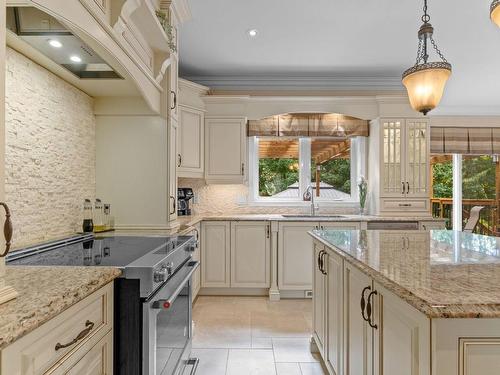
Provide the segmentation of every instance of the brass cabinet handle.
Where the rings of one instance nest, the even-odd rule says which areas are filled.
[[[94,323],[88,320],[87,320],[85,324],[86,328],[81,331],[72,341],[66,344],[62,344],[58,343],[55,346],[55,350],[57,351],[61,349],[66,348],[75,344],[79,341],[86,337],[91,331],[94,327]]]
[[[409,182],[406,182],[407,186],[407,190],[406,194],[409,194],[410,192],[410,187]]]
[[[367,323],[368,322],[370,326],[371,327],[375,329],[379,329],[378,328],[377,324],[372,323],[372,305],[371,300],[372,296],[376,295],[378,294],[376,290],[373,290],[368,296],[366,309],[368,317]]]
[[[403,182],[401,182],[402,186],[402,195],[406,194],[405,193],[405,183]]]
[[[368,286],[364,288],[361,295],[361,299],[360,303],[361,311],[363,319],[364,320],[368,322],[369,320],[367,316],[366,318],[365,311],[366,306],[365,293],[366,291],[370,291],[372,287]]]
[[[410,207],[413,205],[408,203],[405,204],[401,203],[400,202],[399,207]]]
[[[242,163],[241,168],[241,175],[244,176],[245,172],[245,163]]]
[[[327,273],[324,267],[325,266],[324,257],[324,256],[328,254],[327,253],[326,251],[323,251],[323,254],[321,256],[321,269],[320,269],[323,275],[327,275]]]
[[[270,225],[267,225],[266,228],[266,238],[268,238],[269,240],[270,236]]]
[[[178,154],[178,167],[181,167],[182,163],[182,155],[180,154]]]
[[[8,253],[10,250],[12,237],[13,235],[13,227],[11,219],[11,215],[10,210],[7,204],[3,202],[0,202],[0,205],[4,208],[5,212],[6,219],[4,225],[4,230],[3,228],[5,240],[5,248],[4,252],[0,254],[0,257],[5,257]]]

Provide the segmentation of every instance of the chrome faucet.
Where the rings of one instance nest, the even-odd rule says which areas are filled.
[[[309,201],[311,202],[310,209],[310,214],[311,216],[315,216],[316,210],[319,208],[315,205],[314,198],[314,188],[311,186],[309,186],[306,190],[303,195],[303,200],[305,201]]]

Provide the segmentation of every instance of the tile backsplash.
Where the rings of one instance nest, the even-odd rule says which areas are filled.
[[[304,213],[308,211],[308,207],[261,206],[247,203],[249,188],[245,185],[207,185],[204,179],[178,178],[178,187],[188,187],[192,188],[196,197],[196,203],[192,203],[193,215],[203,215],[208,214],[221,215],[237,213],[246,214],[258,213],[263,214]],[[356,210],[351,208],[342,208],[322,207],[319,213],[336,213],[349,214],[356,213]]]

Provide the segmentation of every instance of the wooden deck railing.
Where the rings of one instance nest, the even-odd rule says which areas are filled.
[[[469,217],[471,208],[475,206],[484,206],[484,208],[480,214],[480,218],[475,230],[476,233],[494,236],[500,236],[500,226],[498,212],[499,201],[487,199],[463,199],[462,212],[463,224],[464,226]],[[446,219],[446,227],[451,230],[452,226],[452,222],[453,198],[432,198],[431,201],[432,213],[434,217],[442,218]]]

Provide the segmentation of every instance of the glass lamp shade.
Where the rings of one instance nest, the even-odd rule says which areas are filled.
[[[446,83],[451,74],[451,64],[444,63],[429,63],[418,65],[406,71],[403,75],[403,83],[407,90],[411,106],[416,111],[426,114],[433,109],[437,107],[443,95]]]
[[[496,0],[492,2],[490,16],[492,21],[499,27],[500,27],[500,1]]]

